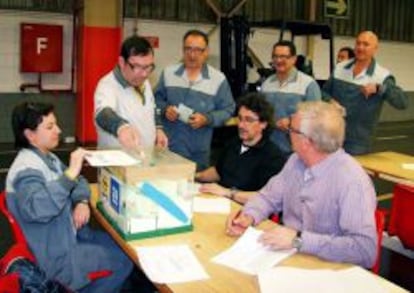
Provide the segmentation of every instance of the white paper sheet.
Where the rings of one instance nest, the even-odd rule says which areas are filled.
[[[194,196],[200,194],[200,191],[199,190],[201,186],[201,184],[197,182],[193,182],[190,186],[190,193],[194,195]]]
[[[410,170],[414,170],[414,163],[404,163],[401,165],[403,169]]]
[[[168,246],[136,247],[135,248],[139,256],[140,263],[144,271],[150,280],[157,283],[170,283],[168,284],[187,282],[206,279],[210,278],[188,245],[172,245]]]
[[[333,292],[337,293],[341,293],[342,291],[335,290],[334,273],[332,270],[312,270],[287,267],[276,267],[264,272],[261,272],[258,276],[260,291],[261,293],[280,292],[282,293],[287,292],[291,293],[300,292],[308,292],[329,293]]]
[[[253,228],[249,227],[233,246],[216,256],[212,260],[213,262],[227,266],[245,273],[255,275],[262,271],[269,269],[284,259],[295,253],[295,249],[279,251],[272,250],[264,246],[258,242],[258,238],[264,232]]]
[[[194,212],[203,213],[210,213],[229,214],[231,210],[230,200],[226,198],[213,198],[195,197],[194,200],[193,206],[193,210]]]
[[[181,103],[178,106],[177,111],[179,115],[179,120],[180,120],[185,123],[188,123],[190,117],[194,112],[195,111],[191,108]]]
[[[312,292],[325,293],[344,293],[348,292],[355,293],[384,293],[388,291],[380,285],[376,276],[369,272],[359,267],[353,267],[349,269],[336,271],[332,270],[313,270],[288,267],[276,267],[267,271],[261,272],[258,276],[259,284],[261,293],[271,293],[275,292],[286,293]]]
[[[98,150],[96,151],[89,151],[85,158],[91,166],[97,167],[110,166],[127,166],[134,165],[140,163],[140,161],[134,158],[125,152],[121,150]]]
[[[378,293],[383,293],[388,292],[380,283],[378,279],[375,275],[368,271],[360,267],[353,267],[345,270],[335,271],[342,285],[346,292],[365,293],[363,292]]]

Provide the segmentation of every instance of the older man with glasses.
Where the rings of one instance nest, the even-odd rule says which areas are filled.
[[[227,234],[234,236],[241,235],[249,225],[257,225],[274,213],[283,212],[284,226],[280,225],[263,233],[258,241],[275,250],[295,248],[302,253],[311,254],[330,261],[356,264],[368,268],[372,267],[376,257],[376,245],[377,241],[375,219],[376,197],[373,185],[369,177],[356,160],[342,149],[345,133],[344,110],[337,105],[320,101],[298,103],[296,112],[292,117],[291,123],[288,129],[294,152],[280,173],[270,179],[262,189],[246,203],[240,214],[230,216],[227,222]]]
[[[277,146],[270,141],[269,136],[273,123],[273,108],[265,99],[264,95],[257,93],[251,93],[243,97],[238,102],[238,137],[229,142],[219,157],[216,165],[211,167],[196,174],[196,180],[203,182],[211,182],[202,185],[199,191],[227,197],[240,203],[246,202],[250,196],[266,184],[269,179],[281,170],[285,162],[285,160]]]
[[[198,170],[204,169],[209,166],[211,140],[214,127],[222,126],[233,113],[235,105],[229,85],[225,77],[221,72],[206,64],[209,52],[207,35],[199,30],[190,30],[183,36],[183,62],[165,68],[161,75],[160,79],[155,91],[156,104],[161,113],[163,126],[170,140],[170,149],[175,152],[197,163]]]
[[[275,109],[275,116],[276,126],[271,136],[272,141],[281,149],[286,157],[290,155],[292,151],[289,138],[286,132],[289,122],[289,116],[295,112],[297,103],[302,101],[321,100],[321,92],[319,86],[313,78],[300,71],[295,68],[296,58],[296,46],[290,41],[283,40],[278,42],[273,46],[272,57],[272,64],[277,72],[265,80],[262,86],[262,91]]]
[[[137,36],[132,36],[123,42],[117,66],[99,81],[95,93],[95,119],[98,136],[98,148],[108,148],[121,147],[129,149],[135,149],[143,147],[150,147],[156,144],[161,147],[166,147],[168,144],[168,139],[164,132],[160,121],[157,115],[154,98],[151,86],[148,80],[149,76],[155,68],[154,59],[154,52],[149,42],[144,38]]]

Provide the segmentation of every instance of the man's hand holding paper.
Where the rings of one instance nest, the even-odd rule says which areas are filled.
[[[183,122],[185,123],[189,123],[190,116],[194,113],[194,111],[193,109],[189,107],[184,104],[180,103],[178,106],[177,111],[178,115],[178,119]]]

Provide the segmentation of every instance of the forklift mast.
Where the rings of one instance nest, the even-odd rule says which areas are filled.
[[[232,93],[236,100],[246,92],[247,84],[246,85],[247,77],[247,63],[248,56],[247,54],[248,38],[250,31],[249,25],[246,19],[241,16],[236,16],[232,17],[222,17],[220,22],[221,28],[221,40],[220,44],[221,50],[221,70],[225,75],[231,87]]]
[[[329,55],[330,73],[333,73],[334,63],[333,33],[329,24],[301,21],[291,21],[279,20],[260,22],[248,22],[244,16],[234,16],[232,17],[222,17],[220,22],[221,32],[220,36],[221,58],[221,70],[225,75],[230,85],[233,95],[237,99],[251,89],[247,83],[247,67],[251,62],[248,52],[248,43],[252,27],[263,27],[280,29],[279,41],[284,39],[286,30],[291,32],[291,41],[294,42],[294,37],[300,36],[320,35],[322,39],[329,41]],[[267,70],[258,69],[259,73]],[[320,86],[324,81],[318,80]]]

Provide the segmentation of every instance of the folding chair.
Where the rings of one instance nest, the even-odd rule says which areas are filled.
[[[35,260],[33,255],[30,251],[27,245],[24,235],[21,230],[18,224],[10,213],[7,209],[6,204],[6,197],[4,191],[0,193],[0,214],[1,220],[5,222],[9,228],[11,235],[13,238],[12,244],[10,248],[0,259],[0,292],[5,293],[16,293],[20,292],[19,277],[17,273],[7,274],[7,270],[12,261],[19,257],[23,257],[29,260],[34,262]],[[0,233],[4,233],[4,231],[0,231]],[[1,237],[5,237],[3,234]]]
[[[0,293],[12,293],[19,292],[19,279],[18,274],[15,273],[6,275],[7,269],[11,262],[18,257],[27,259],[36,264],[35,256],[31,253],[23,233],[19,225],[7,208],[6,196],[4,191],[0,193],[0,215],[6,219],[10,226],[14,243],[7,253],[0,259]],[[93,281],[102,278],[111,276],[113,271],[107,270],[90,272],[88,275],[89,280]]]

